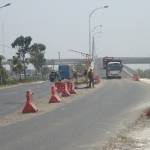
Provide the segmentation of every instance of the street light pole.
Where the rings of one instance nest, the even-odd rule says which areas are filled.
[[[60,63],[61,58],[61,54],[62,53],[58,52],[58,56],[59,62]]]
[[[95,30],[99,29],[97,28],[102,28],[104,26],[102,25],[98,25],[94,27],[91,32],[95,32]]]
[[[7,4],[0,6],[0,10],[1,9],[5,7],[7,7],[11,5],[11,3],[7,3]],[[4,43],[4,25],[3,23],[2,30],[2,34],[3,36],[2,35],[3,41]],[[3,51],[5,49],[3,45]],[[5,45],[5,43],[2,44]]]
[[[96,8],[92,11],[91,12],[89,15],[89,55],[91,55],[91,18],[94,13],[98,10],[105,8],[106,8],[110,7],[107,5],[105,6]]]
[[[94,33],[92,37],[92,48],[91,52],[92,50],[91,54],[92,52],[91,56],[92,60],[95,60],[95,52],[96,54],[95,49],[96,51],[95,44],[95,38],[96,34],[101,34],[103,32],[101,31]]]
[[[92,46],[91,45],[92,49],[91,49],[91,58],[94,61],[95,60],[95,36],[96,36],[96,34],[101,34],[102,33],[102,27],[103,27],[103,25],[98,25],[93,28],[93,30],[92,30]],[[100,31],[96,31],[97,30],[97,28],[100,28]],[[96,31],[96,32],[95,31]]]

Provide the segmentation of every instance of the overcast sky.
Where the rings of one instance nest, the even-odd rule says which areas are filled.
[[[95,40],[96,49],[98,56],[150,56],[150,0],[0,0],[0,6],[9,2],[12,3],[10,7],[4,8],[0,10],[0,45],[4,44],[9,46],[17,37],[21,35],[26,36],[30,36],[33,38],[33,42],[37,42],[45,44],[47,48],[46,53],[46,58],[58,58],[58,51],[61,51],[61,58],[80,57],[80,55],[72,52],[68,51],[68,49],[73,49],[85,52],[88,52],[88,17],[91,11],[97,7],[100,7],[105,5],[109,5],[108,9],[99,10],[93,14],[91,21],[92,28],[98,25],[102,24],[103,26],[102,30],[103,32],[101,35],[97,34],[95,36],[96,42]],[[6,47],[5,48],[1,47],[0,52],[4,54],[8,58],[15,54],[16,51]]]

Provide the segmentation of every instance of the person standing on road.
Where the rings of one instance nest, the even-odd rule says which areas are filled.
[[[90,69],[89,73],[88,71],[89,84],[89,88],[93,87],[94,89],[94,74],[92,69]]]

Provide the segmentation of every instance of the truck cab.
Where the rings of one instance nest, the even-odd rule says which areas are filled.
[[[113,60],[113,57],[111,57],[105,56],[107,57],[103,57],[103,69],[106,69],[107,65],[108,62]]]

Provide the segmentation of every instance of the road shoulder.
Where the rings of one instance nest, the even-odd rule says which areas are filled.
[[[104,150],[149,150],[150,148],[150,118],[146,116],[146,114],[149,110],[150,113],[150,107],[147,106],[150,106],[148,102],[147,104],[142,105],[137,107],[133,112],[131,112],[135,114],[132,116],[137,116],[132,121],[131,123],[126,125],[123,129],[119,130],[119,131],[116,135],[109,138],[103,145],[101,149]]]
[[[47,81],[34,81],[36,82],[32,82],[20,83],[12,85],[10,85],[0,86],[0,90],[11,88],[12,88],[24,85],[28,85],[39,84],[46,82]]]

